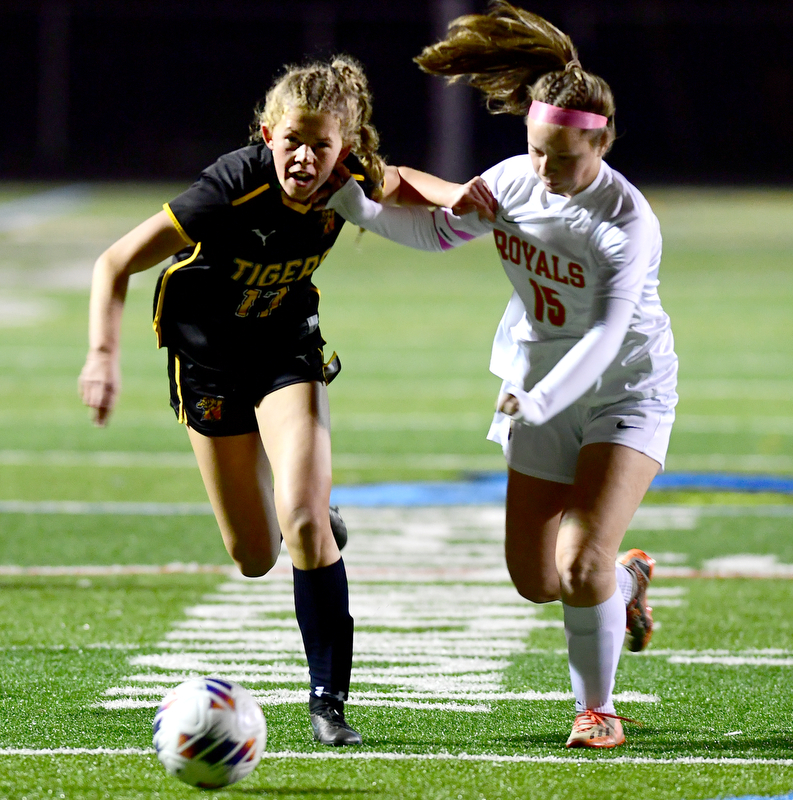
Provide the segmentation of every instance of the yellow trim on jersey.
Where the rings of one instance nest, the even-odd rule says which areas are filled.
[[[191,256],[185,260],[174,264],[166,270],[162,278],[157,299],[156,309],[152,325],[157,337],[157,347],[162,348],[162,334],[160,325],[162,314],[166,284],[173,272],[182,267],[194,261],[200,253],[201,247],[200,241],[196,246]]]
[[[236,199],[232,201],[231,205],[236,206],[240,205],[257,196],[270,188],[270,184],[265,184],[241,197]]]
[[[183,240],[190,246],[195,246],[196,244],[187,234],[169,206],[169,203],[165,203],[163,207]]]
[[[288,196],[282,189],[281,195],[283,204],[289,208],[303,214],[305,214],[312,209],[312,203],[303,204],[288,197]]]
[[[361,182],[365,181],[365,176],[361,174],[359,174],[351,173],[351,177],[353,177],[356,181]]]
[[[178,423],[187,425],[187,419],[182,392],[181,381],[181,363],[178,355],[174,355],[175,365],[175,379],[177,387],[177,395],[179,399]]]

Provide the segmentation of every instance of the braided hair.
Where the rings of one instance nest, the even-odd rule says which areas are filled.
[[[282,118],[288,107],[311,112],[331,113],[339,119],[342,141],[360,161],[373,184],[378,187],[383,181],[385,163],[378,153],[379,134],[371,123],[372,97],[363,68],[356,60],[348,56],[338,56],[327,62],[313,62],[303,66],[287,66],[283,75],[273,84],[262,102],[256,107],[250,129],[250,143],[263,141],[262,125],[272,130]]]

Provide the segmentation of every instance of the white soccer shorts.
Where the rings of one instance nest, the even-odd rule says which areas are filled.
[[[631,398],[604,406],[592,407],[584,400],[575,403],[541,426],[529,426],[512,421],[509,438],[503,449],[510,469],[533,477],[565,484],[573,484],[579,452],[584,445],[606,442],[624,445],[647,455],[657,461],[663,470],[674,418],[677,396],[673,392],[672,396],[643,399]]]

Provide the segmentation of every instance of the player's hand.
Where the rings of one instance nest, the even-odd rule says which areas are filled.
[[[541,409],[538,403],[531,395],[520,388],[506,383],[499,395],[496,405],[497,410],[516,421],[528,425],[539,425],[544,421]]]
[[[477,176],[460,186],[454,194],[448,207],[458,216],[476,211],[480,219],[486,219],[492,222],[495,221],[495,215],[498,208],[498,204],[485,181],[481,177]]]
[[[312,195],[311,199],[312,207],[316,209],[320,209],[324,207],[331,196],[337,191],[343,187],[352,174],[348,168],[340,161],[336,166],[326,182]]]
[[[102,427],[106,425],[119,393],[121,383],[118,356],[90,351],[78,380],[78,387],[83,403],[92,410],[92,421],[95,426]]]
[[[496,406],[497,410],[507,416],[512,417],[519,413],[520,408],[518,399],[513,394],[507,393],[500,393]]]

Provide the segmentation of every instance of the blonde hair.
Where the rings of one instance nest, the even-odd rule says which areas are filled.
[[[504,113],[526,116],[532,99],[559,107],[592,112],[607,117],[606,135],[609,147],[615,138],[614,118],[615,104],[611,89],[603,79],[582,69],[575,46],[569,36],[538,15],[513,6],[505,0],[493,0],[487,14],[476,14],[459,17],[451,22],[445,39],[425,49],[415,60],[425,72],[447,77],[450,82],[464,80],[484,93],[488,110],[493,114]],[[590,132],[594,138],[601,138],[603,129]]]
[[[271,130],[279,123],[288,107],[305,111],[330,113],[339,119],[342,141],[360,161],[370,179],[378,187],[383,181],[385,163],[378,153],[379,135],[371,123],[372,97],[363,68],[356,60],[347,56],[338,56],[327,62],[313,62],[303,66],[287,66],[283,75],[273,84],[262,102],[256,107],[250,130],[251,143],[262,141],[262,125]]]

